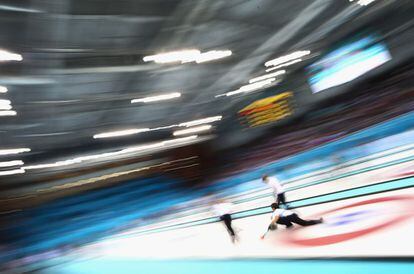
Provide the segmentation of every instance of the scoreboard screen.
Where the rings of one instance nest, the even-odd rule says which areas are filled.
[[[285,92],[280,94],[255,101],[242,109],[238,112],[242,125],[250,127],[254,127],[263,125],[279,121],[283,119],[292,115],[294,109],[293,94],[292,92]]]
[[[374,35],[370,35],[357,39],[354,38],[352,42],[344,44],[327,54],[318,61],[308,67],[309,78],[309,82],[313,93],[317,93],[326,89],[344,84],[353,80],[391,60],[391,56],[385,44],[379,40],[379,38]]]

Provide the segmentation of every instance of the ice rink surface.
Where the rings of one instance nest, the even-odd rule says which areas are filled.
[[[266,273],[278,271],[299,273],[414,273],[414,195],[413,161],[405,161],[397,164],[357,173],[320,184],[307,184],[306,178],[302,183],[291,183],[302,187],[287,192],[287,197],[295,207],[294,211],[304,218],[324,218],[324,224],[307,227],[297,227],[289,232],[280,224],[277,230],[269,232],[264,240],[260,239],[270,220],[269,205],[272,199],[265,190],[238,196],[232,201],[243,200],[236,204],[233,224],[237,231],[240,239],[236,244],[232,244],[223,223],[211,221],[211,213],[207,212],[173,218],[167,222],[161,222],[145,227],[130,230],[77,250],[75,255],[68,255],[67,262],[45,269],[45,273],[242,273]]]

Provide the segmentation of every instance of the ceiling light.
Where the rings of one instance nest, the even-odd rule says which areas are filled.
[[[302,59],[296,59],[294,60],[289,62],[273,67],[272,67],[268,69],[266,69],[266,72],[269,72],[280,68],[289,66],[302,61]]]
[[[17,114],[17,112],[15,111],[0,111],[0,116],[16,116]]]
[[[21,168],[19,169],[12,170],[0,171],[0,176],[12,175],[16,174],[20,174],[25,173],[25,170]]]
[[[232,55],[232,51],[228,50],[220,50],[222,51],[212,50],[214,51],[210,51],[203,53],[200,54],[195,61],[198,63],[201,63],[219,59],[227,57]]]
[[[25,152],[29,152],[32,150],[29,148],[18,148],[16,149],[0,149],[0,155],[10,155],[17,154]]]
[[[253,83],[257,82],[271,78],[281,75],[285,74],[287,72],[284,70],[279,70],[279,71],[258,77],[254,78],[249,80],[249,83]]]
[[[8,91],[7,87],[1,86],[0,87],[0,93],[6,93]]]
[[[21,55],[6,51],[7,50],[0,50],[0,61],[22,61],[23,59]]]
[[[159,96],[154,96],[131,100],[131,103],[146,103],[159,101],[168,100],[176,98],[181,97],[181,93],[177,92],[173,92],[173,93],[158,95]]]
[[[7,167],[16,166],[23,165],[24,163],[23,161],[19,160],[12,160],[14,161],[10,161],[0,162],[0,167]]]
[[[147,132],[151,130],[148,128],[142,128],[140,129],[131,129],[116,131],[103,133],[97,134],[93,136],[94,139],[105,138],[116,137],[123,136],[132,135],[144,132]]]
[[[304,51],[297,51],[284,56],[279,57],[266,62],[265,65],[267,67],[271,66],[275,66],[288,62],[292,60],[297,59],[310,54],[311,52],[308,50]]]
[[[187,50],[176,51],[164,53],[149,56],[145,56],[143,59],[144,62],[148,62],[152,61],[156,63],[166,63],[183,62],[181,63],[187,62],[191,62],[197,59],[201,52],[198,50],[194,49],[191,49]]]
[[[210,125],[201,125],[203,126],[194,127],[186,129],[175,131],[173,133],[174,136],[177,136],[190,134],[199,132],[206,131],[212,128],[212,126]]]
[[[220,121],[222,118],[222,116],[212,116],[214,117],[209,117],[201,119],[191,121],[182,123],[179,124],[180,127],[190,127],[198,125],[205,124],[217,121]]]

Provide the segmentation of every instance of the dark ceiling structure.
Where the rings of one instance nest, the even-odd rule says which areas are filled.
[[[412,0],[398,0],[377,1],[365,7],[346,0],[299,0],[285,1],[263,0],[198,0],[66,0],[62,1],[42,0],[0,1],[0,48],[20,54],[23,61],[0,62],[0,85],[9,89],[0,98],[10,100],[17,115],[0,117],[0,149],[30,148],[30,151],[12,155],[0,155],[0,161],[23,161],[23,173],[0,176],[3,197],[21,196],[73,182],[84,182],[110,174],[119,173],[113,180],[117,181],[137,175],[127,170],[137,170],[148,165],[157,166],[174,161],[184,161],[188,167],[188,158],[202,156],[184,152],[181,158],[174,156],[180,147],[200,144],[211,153],[241,145],[265,133],[269,127],[247,130],[242,129],[235,118],[236,112],[268,90],[263,89],[234,96],[218,96],[238,89],[251,79],[265,74],[264,62],[296,51],[307,50],[313,52],[304,61],[288,67],[272,90],[284,91],[284,86],[297,81],[295,74],[334,43],[364,26],[380,21],[387,14],[409,18],[412,14]],[[231,50],[231,56],[205,63],[185,63],[159,64],[142,60],[146,56],[184,49],[198,49],[202,52],[218,50]],[[183,138],[183,143],[164,143],[174,139],[172,132],[182,123],[221,115],[221,120],[213,121],[213,129],[193,140]],[[131,128],[152,129],[137,134],[115,138],[94,139],[96,134]],[[179,98],[157,102],[132,104],[130,100],[173,92],[182,93]],[[299,113],[311,107],[314,101],[298,99]],[[160,142],[164,145],[118,153],[129,147],[154,145]],[[17,168],[0,168],[1,173]]]

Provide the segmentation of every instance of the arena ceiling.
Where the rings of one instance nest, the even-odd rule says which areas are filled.
[[[40,182],[54,176],[61,179],[69,172],[76,175],[79,170],[90,169],[81,178],[89,178],[97,166],[108,165],[122,171],[131,168],[131,159],[160,160],[154,153],[196,143],[209,143],[212,149],[222,149],[235,144],[242,144],[261,134],[261,129],[250,132],[235,126],[234,115],[249,98],[256,98],[264,89],[225,95],[247,85],[250,79],[266,74],[264,62],[298,51],[311,51],[302,61],[285,68],[286,72],[269,85],[275,87],[308,63],[332,43],[363,25],[391,10],[400,8],[404,3],[410,5],[410,1],[377,1],[366,6],[346,0],[292,0],[286,1],[264,0],[110,0],[24,0],[18,1],[0,1],[0,48],[21,55],[22,60],[0,62],[0,85],[7,88],[7,92],[0,94],[0,99],[9,100],[16,116],[0,116],[0,150],[27,148],[31,149],[0,154],[0,162],[23,161],[13,166],[0,167],[2,187],[13,188],[35,181]],[[222,51],[225,57],[207,62],[196,60],[168,63],[145,62],[143,57],[184,49],[195,49],[202,53]],[[200,134],[197,139],[187,138],[174,142],[172,132],[187,128],[184,123],[217,116],[222,117],[210,122],[212,128]],[[113,138],[94,138],[96,134],[132,129],[134,134]],[[166,94],[176,97],[159,101],[130,103],[134,99],[139,99]],[[132,161],[140,165],[142,160]]]

